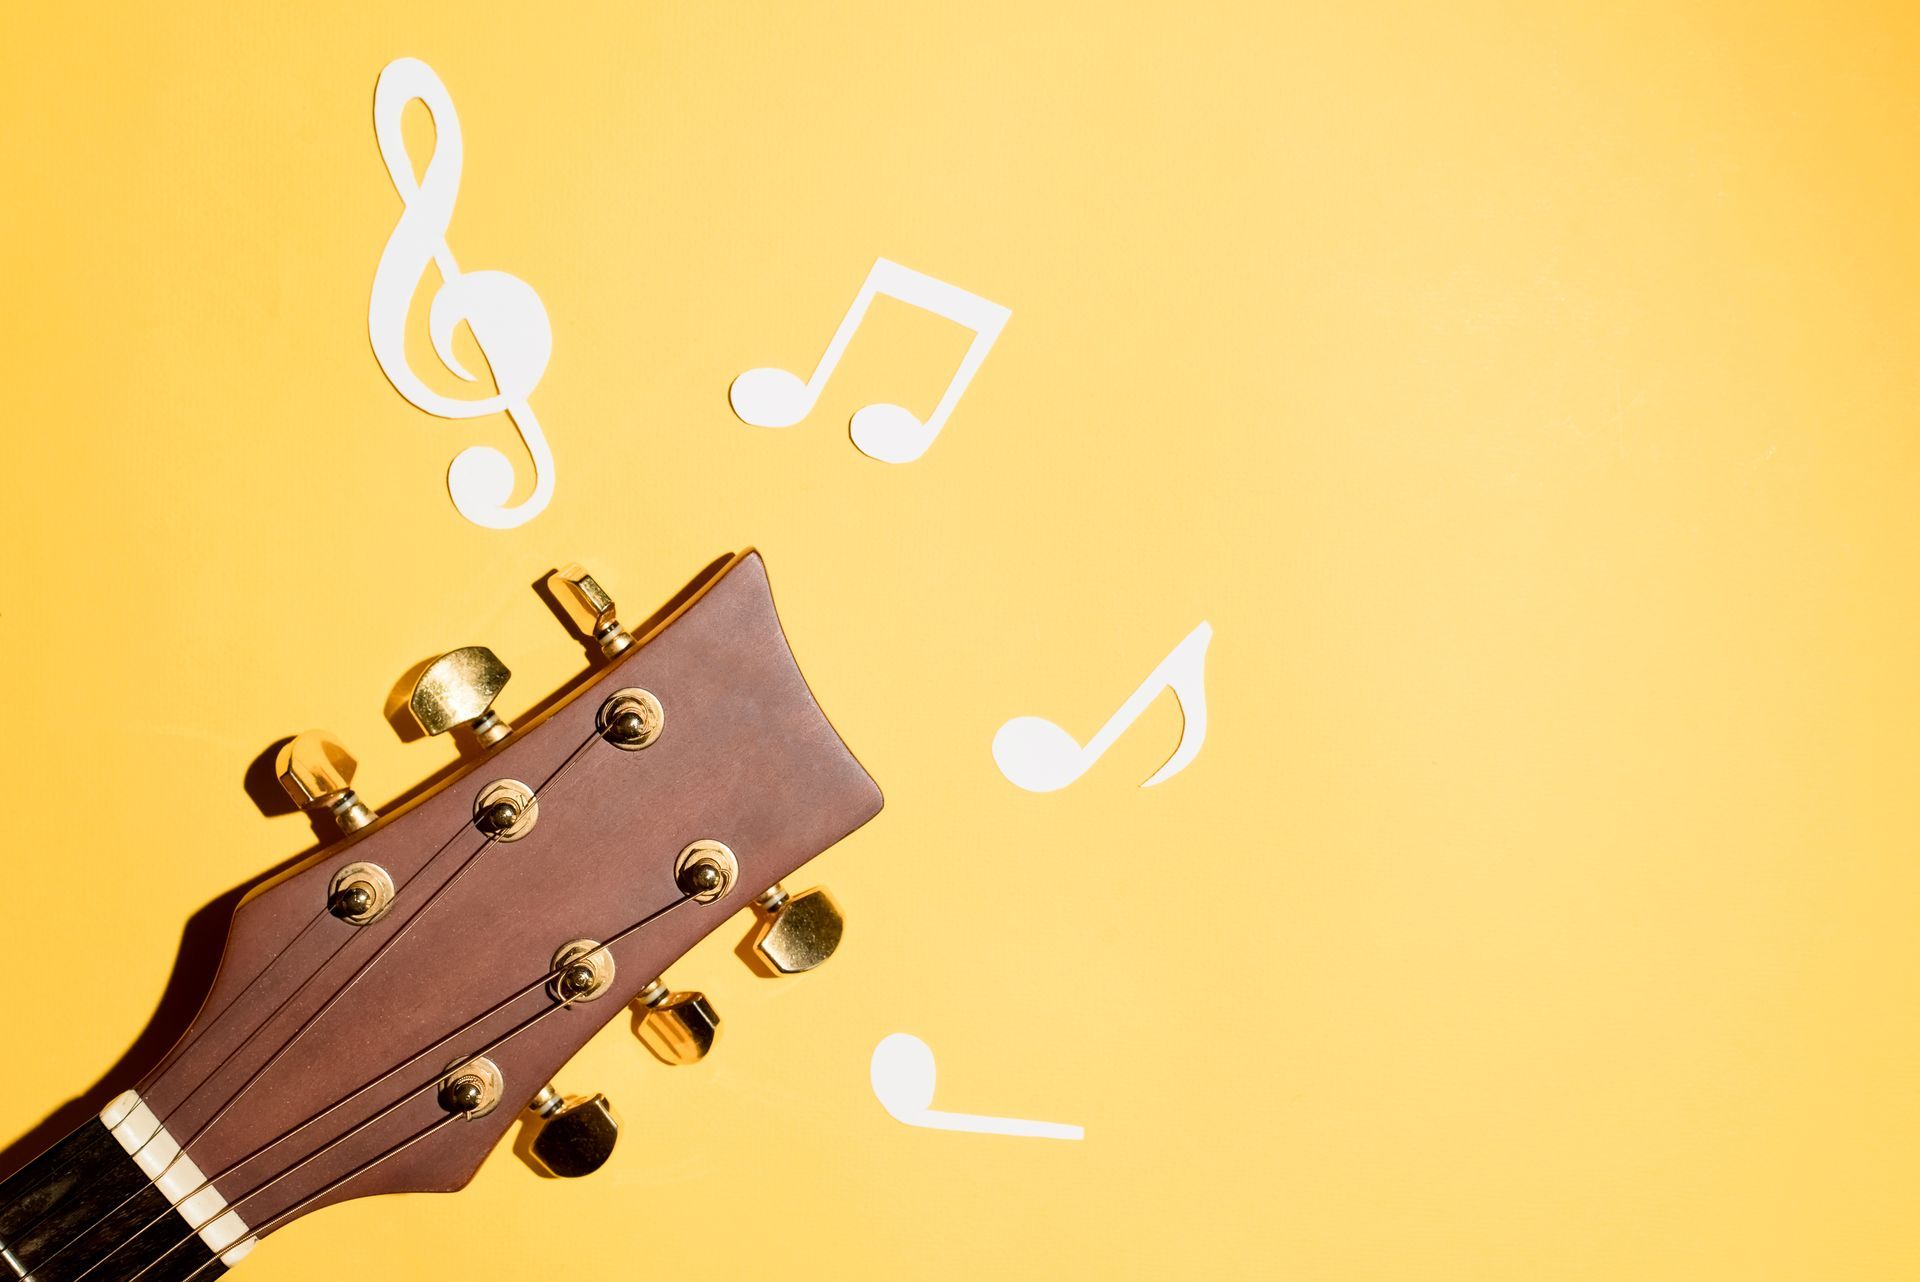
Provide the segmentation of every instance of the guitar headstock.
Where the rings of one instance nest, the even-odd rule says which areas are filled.
[[[646,625],[627,632],[596,583],[573,567],[554,576],[550,586],[606,661],[534,719],[510,728],[489,709],[506,671],[482,648],[455,651],[425,669],[410,704],[424,730],[462,735],[472,750],[454,775],[397,811],[375,817],[350,789],[351,760],[325,735],[302,735],[281,754],[282,780],[301,803],[335,817],[343,839],[249,894],[237,911],[221,968],[202,1011],[164,1062],[102,1116],[126,1144],[149,1144],[157,1126],[184,1151],[179,1179],[209,1187],[207,1244],[223,1254],[319,1205],[382,1192],[458,1189],[530,1103],[548,1124],[534,1150],[556,1174],[581,1174],[605,1154],[613,1124],[598,1099],[571,1106],[545,1088],[592,1033],[638,1000],[647,1044],[669,1062],[698,1058],[718,1023],[698,994],[674,994],[655,981],[678,956],[741,909],[751,907],[767,972],[808,970],[838,942],[839,912],[824,892],[788,892],[782,879],[879,812],[882,796],[817,706],[786,644],[760,557],[750,551],[718,562]]]

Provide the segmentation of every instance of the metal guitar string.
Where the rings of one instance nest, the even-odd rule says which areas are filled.
[[[457,1029],[445,1035],[312,1116],[205,1179],[179,1199],[183,1203],[351,1101],[368,1092],[453,1039],[490,1020],[502,1010],[565,974],[563,966],[535,979]],[[249,1198],[288,1174],[443,1080],[444,1072],[403,1095],[245,1195]],[[693,897],[686,893],[614,934],[601,947],[610,948],[632,933],[651,924]],[[548,1007],[481,1048],[475,1055],[486,1055],[551,1014],[575,1004],[570,1000]],[[176,1212],[171,1206],[130,1235],[80,1275],[81,1279],[121,1248]],[[69,1246],[72,1241],[35,1263],[35,1269],[43,1268]]]
[[[324,1117],[458,1037],[484,1023],[510,1005],[559,978],[566,969],[563,965],[532,981],[484,1012],[299,1124],[212,1175],[180,1199],[183,1203]],[[443,1071],[387,1104],[210,1215],[133,1276],[132,1282],[180,1247],[193,1240],[202,1229],[429,1090],[436,1088],[448,1076]],[[576,1000],[568,999],[538,1011],[472,1053],[463,1062],[489,1054],[555,1014],[572,1008]],[[695,897],[687,892],[611,935],[600,947],[609,949]],[[331,1182],[259,1226],[251,1226],[253,1237],[264,1233],[364,1170],[360,1167],[346,1176]],[[175,1213],[171,1206],[116,1245],[72,1280],[80,1282],[124,1247]],[[43,1268],[53,1255],[36,1262],[34,1269]]]
[[[326,999],[261,1066],[254,1071],[226,1101],[180,1145],[182,1151],[224,1117],[229,1110],[389,951],[400,942],[441,897],[454,887],[479,860],[498,843],[497,837],[489,833],[482,842],[426,900]],[[536,801],[541,791],[553,785],[600,736],[598,730],[575,748],[533,793]],[[458,836],[457,831],[435,854],[436,859]],[[424,866],[403,884],[410,885],[428,865]],[[265,1027],[264,1022],[248,1036],[249,1041]],[[167,1116],[175,1116],[180,1109],[177,1105]]]
[[[459,1118],[460,1114],[450,1113],[345,1174],[332,1181],[314,1196],[321,1196],[344,1183],[360,1175],[424,1139],[436,1133],[443,1127]],[[219,1256],[214,1256],[191,1271],[180,1282],[191,1282],[210,1265],[218,1262]],[[134,1282],[160,1261],[158,1259],[143,1268],[128,1281]],[[293,1212],[288,1212],[267,1222],[267,1226],[275,1226]]]
[[[157,1181],[185,1155],[189,1145],[205,1133],[312,1027],[388,950],[400,941],[441,895],[451,888],[497,840],[490,834],[475,851],[466,858],[450,877],[401,923],[398,931],[384,942],[300,1028],[220,1106],[218,1110],[179,1145],[179,1151],[153,1179]],[[307,988],[358,934],[344,940],[289,997],[280,1003],[177,1104],[161,1119],[159,1128],[128,1153],[134,1157],[150,1142],[164,1131],[165,1124],[238,1053],[246,1048],[291,1001]],[[560,765],[532,792],[534,801],[573,766],[585,750],[602,737],[604,732],[596,728],[564,758]],[[459,837],[461,830],[456,830],[427,861],[400,885],[400,892],[428,871]],[[83,1229],[58,1250],[63,1250],[98,1227],[139,1194],[138,1188],[118,1205]],[[68,1194],[62,1194],[15,1235],[16,1240],[23,1238],[63,1204]],[[271,971],[271,963],[267,970],[255,977],[227,1007],[229,1011],[240,1004],[241,997]]]
[[[325,957],[303,981],[230,1050],[163,1116],[158,1119],[160,1128],[130,1152],[130,1156],[135,1156],[162,1131],[168,1122],[209,1083],[267,1027],[321,975],[325,970],[357,937],[357,933],[348,935]],[[396,897],[437,862],[460,836],[457,832],[451,836],[412,874],[405,879],[396,890]],[[227,1008],[229,1010],[238,1005],[242,996],[271,973],[273,962],[249,983]],[[290,950],[290,946],[275,957],[275,963]],[[323,909],[320,916],[330,915]],[[401,929],[412,920],[411,915]],[[426,905],[412,915],[416,916]]]
[[[282,960],[291,955],[312,928],[331,914],[324,907],[312,916],[287,946],[279,952],[262,972],[243,989],[203,1027],[169,1050],[152,1072],[156,1075],[183,1058],[204,1038],[223,1022],[230,1013],[241,1005],[241,1000],[254,984],[265,981]],[[9,1205],[17,1205],[43,1188],[56,1172],[49,1171],[20,1193]],[[63,1195],[54,1201],[19,1234],[27,1233],[65,1200]],[[128,1156],[136,1157],[149,1141],[142,1141]],[[337,948],[320,966],[325,967],[338,952]],[[217,1072],[226,1065],[224,1059],[213,1071]],[[277,1009],[266,1018],[270,1021],[278,1013]]]
[[[244,1037],[238,1045],[225,1056],[221,1060],[186,1096],[163,1116],[158,1118],[156,1129],[145,1139],[141,1141],[128,1151],[128,1156],[137,1160],[138,1154],[143,1151],[148,1144],[166,1132],[166,1125],[194,1095],[238,1054],[248,1046],[252,1041],[286,1006],[303,992],[334,958],[338,956],[352,937],[337,948],[320,965],[296,990],[285,999]],[[156,1181],[165,1176],[186,1152],[186,1145],[199,1137],[213,1122],[218,1120],[232,1104],[253,1082],[265,1069],[264,1067],[246,1081],[234,1096],[230,1097],[217,1113],[190,1136],[187,1141],[179,1145],[176,1154],[151,1178]],[[62,1245],[58,1250],[63,1250],[74,1242],[85,1236],[116,1213],[142,1191],[137,1188],[103,1216],[93,1221]],[[36,1217],[15,1234],[16,1238],[23,1238],[64,1204],[65,1194],[57,1198]],[[420,869],[402,885],[402,889],[420,875],[452,845],[459,834],[455,833],[454,837],[450,837]],[[401,925],[401,933],[404,934],[406,928],[411,925],[413,919],[432,902],[431,898]],[[229,1009],[238,1004],[241,996],[264,978],[265,971],[262,975],[249,982],[248,989],[243,989],[241,994],[236,996],[234,1003],[230,1004]],[[455,874],[456,879],[459,871],[464,870],[481,851],[476,851],[474,855],[470,855],[468,859]],[[283,1045],[280,1052],[275,1053],[274,1059],[269,1060],[267,1067],[278,1058],[279,1054],[287,1048]],[[367,964],[378,958],[384,950],[384,944],[382,949],[376,952],[374,956]],[[306,1029],[304,1024],[294,1035],[296,1039]],[[480,849],[485,850],[485,842]],[[357,971],[353,979],[358,977]],[[441,889],[445,889],[444,884]]]
[[[217,1111],[180,1143],[176,1154],[154,1178],[156,1182],[186,1154],[189,1146],[216,1124],[249,1089],[383,956],[400,941],[441,896],[453,887],[481,856],[497,842],[490,834],[482,842],[431,895],[402,922],[398,931],[387,939],[262,1065],[251,1074]],[[552,786],[601,735],[597,730],[576,747],[533,793],[536,801],[540,791]],[[213,1071],[218,1071],[258,1035],[287,1004],[285,1000],[260,1024]],[[139,1193],[138,1188],[103,1217],[97,1219],[62,1246],[61,1250],[90,1233]],[[410,885],[448,849],[459,836],[457,830],[418,871],[406,879],[402,886]],[[161,1120],[160,1127],[129,1154],[135,1154],[163,1130],[166,1121],[171,1119],[185,1103],[185,1098]],[[17,1236],[23,1236],[57,1207],[57,1201]],[[321,972],[316,970],[301,986],[302,992]],[[211,1079],[210,1075],[189,1093],[188,1099]],[[328,962],[342,950],[337,949],[328,957]]]

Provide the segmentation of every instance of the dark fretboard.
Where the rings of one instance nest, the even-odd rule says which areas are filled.
[[[226,1270],[100,1119],[94,1117],[0,1185],[0,1282],[26,1278],[41,1282],[109,1282],[209,1282]]]

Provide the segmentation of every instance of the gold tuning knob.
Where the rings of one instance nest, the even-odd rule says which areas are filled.
[[[350,785],[357,763],[337,738],[325,731],[311,729],[294,737],[279,750],[275,767],[281,786],[301,810],[327,810],[344,835],[371,824],[377,815],[360,800]]]
[[[757,897],[752,903],[758,922],[750,943],[764,962],[779,974],[795,974],[811,970],[829,958],[837,948],[843,934],[844,918],[837,904],[824,887],[816,887],[791,895],[778,883]]]
[[[492,744],[505,737],[512,727],[491,712],[491,705],[512,674],[491,650],[483,646],[469,646],[449,652],[430,662],[415,681],[408,703],[409,712],[427,735],[439,735],[464,724],[482,746]]]
[[[674,992],[659,979],[654,979],[639,994],[635,1032],[643,1044],[657,1057],[668,1064],[683,1065],[698,1062],[712,1048],[720,1027],[720,1018],[705,996],[698,992]]]
[[[548,586],[575,626],[598,643],[604,655],[610,658],[621,653],[633,644],[633,638],[620,624],[612,598],[579,563],[571,563],[547,576]]]
[[[606,1096],[598,1094],[584,1099],[564,1099],[552,1085],[546,1085],[528,1106],[538,1121],[538,1129],[529,1148],[533,1157],[547,1173],[563,1178],[578,1178],[598,1170],[610,1157],[618,1138],[619,1120]]]

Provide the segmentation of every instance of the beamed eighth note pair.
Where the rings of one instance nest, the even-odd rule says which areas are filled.
[[[623,627],[607,594],[578,566],[554,573],[548,585],[605,659],[543,715],[512,728],[490,708],[509,672],[485,647],[457,649],[425,667],[408,704],[423,731],[455,734],[469,751],[449,778],[401,808],[378,816],[351,789],[352,758],[326,733],[306,732],[287,743],[277,758],[281,782],[302,808],[330,817],[341,839],[249,892],[236,910],[217,976],[192,1024],[158,1065],[91,1119],[0,1184],[0,1282],[206,1282],[277,1228],[331,1202],[397,1191],[453,1191],[463,1186],[518,1115],[531,1111],[533,1157],[554,1176],[586,1175],[609,1157],[619,1126],[606,1098],[564,1099],[547,1083],[592,1035],[633,1002],[643,1042],[668,1063],[693,1062],[710,1048],[720,1020],[701,994],[671,991],[659,978],[673,961],[744,907],[752,909],[756,970],[789,975],[820,964],[840,941],[840,911],[822,889],[787,891],[782,880],[880,811],[883,797],[818,707],[788,648],[760,557],[751,551],[717,560],[643,626]]]

